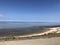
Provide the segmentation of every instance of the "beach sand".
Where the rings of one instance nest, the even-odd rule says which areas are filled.
[[[41,39],[37,39],[25,40],[21,40],[9,41],[2,41],[1,40],[0,45],[60,45],[60,37],[52,37],[54,38],[49,38]]]

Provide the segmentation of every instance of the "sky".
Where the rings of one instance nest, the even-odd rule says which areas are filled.
[[[0,21],[32,21],[35,22],[33,21],[38,22],[60,22],[60,0],[0,0]]]

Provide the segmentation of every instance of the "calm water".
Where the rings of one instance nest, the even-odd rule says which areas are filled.
[[[34,26],[38,26],[51,25],[56,25],[60,23],[50,23],[38,22],[0,22],[0,28],[11,28],[24,27]]]
[[[36,28],[27,28],[26,30],[26,27],[38,26],[43,26],[50,25],[48,26],[53,25],[58,25],[60,23],[49,23],[37,22],[0,22],[0,35],[2,33],[15,32],[20,32],[21,34],[21,32],[25,33],[26,32],[30,32],[34,33],[35,32],[39,32],[38,29],[38,27]],[[12,30],[12,28],[13,28],[13,29]],[[18,30],[18,28],[19,28],[19,29]],[[32,31],[32,29],[33,29],[33,30]]]

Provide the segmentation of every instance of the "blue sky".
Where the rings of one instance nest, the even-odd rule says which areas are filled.
[[[60,0],[0,0],[0,20],[5,21],[30,21],[43,22],[60,22]]]

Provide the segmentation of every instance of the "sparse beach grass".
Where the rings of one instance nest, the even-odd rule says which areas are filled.
[[[7,41],[18,40],[23,40],[34,39],[42,39],[55,37],[60,37],[60,32],[59,34],[53,33],[49,33],[48,35],[44,34],[46,35],[40,35],[28,37],[21,37],[15,36],[17,37],[13,36],[9,36],[5,38],[0,38],[0,41]]]

